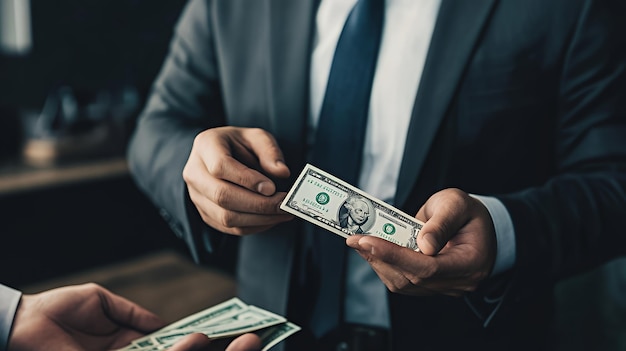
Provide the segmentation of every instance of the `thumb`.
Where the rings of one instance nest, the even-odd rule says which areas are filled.
[[[426,217],[427,219],[417,238],[417,243],[422,253],[433,256],[437,254],[447,243],[452,237],[454,237],[470,218],[468,208],[468,204],[469,196],[459,190],[449,189],[440,192],[432,196],[424,205],[420,210],[417,217]]]
[[[268,132],[264,130],[256,128],[250,128],[243,131],[245,140],[247,141],[247,146],[257,157],[262,169],[273,176],[281,178],[288,178],[291,172],[285,163],[283,154],[275,138]]]
[[[212,341],[204,334],[200,333],[194,333],[189,335],[188,335],[183,338],[170,348],[169,347],[168,351],[197,351],[209,349],[208,348]]]
[[[98,293],[104,309],[109,318],[117,323],[138,331],[145,332],[151,332],[164,326],[166,323],[155,314],[127,299],[113,293],[102,287],[98,287]]]
[[[233,341],[229,345],[225,351],[252,351],[261,350],[262,346],[262,341],[258,335],[252,333],[248,333],[240,336]]]

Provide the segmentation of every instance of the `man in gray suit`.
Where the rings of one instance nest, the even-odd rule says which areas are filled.
[[[320,233],[278,209],[279,203],[316,146],[314,139],[335,47],[355,0],[228,0],[191,0],[178,23],[168,56],[141,116],[129,150],[131,171],[140,186],[157,205],[175,232],[188,243],[194,258],[202,263],[230,237],[240,237],[238,269],[239,295],[247,302],[286,315],[306,328],[294,350],[316,345],[304,339],[320,340],[326,349],[375,350],[443,350],[463,348],[488,350],[549,349],[553,346],[553,286],[557,280],[595,266],[625,252],[626,244],[626,155],[625,66],[623,46],[615,26],[621,15],[608,0],[478,0],[386,1],[383,32],[372,87],[357,187],[427,222],[418,238],[421,254],[370,236],[354,235],[346,241],[325,232],[328,243],[317,255],[310,247]],[[339,258],[335,271],[315,261]]]

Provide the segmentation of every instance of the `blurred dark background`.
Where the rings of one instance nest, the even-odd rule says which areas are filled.
[[[106,89],[118,89],[129,85],[138,89],[141,95],[145,96],[154,77],[161,65],[175,23],[185,2],[184,0],[153,1],[147,0],[61,0],[57,1],[31,0],[32,49],[28,54],[21,56],[0,55],[0,105],[41,108],[50,91],[61,86],[70,86],[79,91],[94,93]]]
[[[19,287],[134,258],[163,249],[175,250],[187,258],[188,251],[175,236],[150,202],[137,188],[129,176],[124,156],[127,141],[137,117],[167,51],[172,31],[186,0],[153,1],[149,0],[0,0],[0,30],[5,39],[14,26],[27,28],[31,34],[29,48],[20,52],[0,48],[0,283]],[[27,19],[14,17],[15,5],[26,11]]]

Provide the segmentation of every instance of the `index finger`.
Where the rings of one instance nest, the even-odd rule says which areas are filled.
[[[354,235],[349,237],[346,242],[349,246],[357,250],[363,255],[368,256],[368,261],[372,264],[377,264],[377,261],[392,266],[397,270],[403,272],[410,272],[420,275],[427,273],[421,273],[422,269],[425,272],[431,270],[430,266],[434,263],[434,258],[408,248],[400,246],[383,239],[372,236],[365,235],[359,236]]]
[[[131,329],[143,332],[150,332],[159,328],[163,327],[165,323],[158,316],[135,303],[119,295],[112,293],[107,289],[96,284],[86,284],[85,289],[94,289],[101,302],[103,309],[110,318],[117,323],[125,326]]]
[[[288,177],[290,173],[283,160],[283,155],[274,138],[268,133],[260,129],[252,129],[238,130],[229,134],[224,138],[209,138],[207,148],[214,151],[210,154],[202,153],[201,156],[209,174],[217,178],[225,180],[266,196],[274,194],[276,190],[274,182],[268,177],[253,167],[258,166],[264,172],[272,176],[281,177]],[[223,155],[223,157],[210,157],[216,155]]]

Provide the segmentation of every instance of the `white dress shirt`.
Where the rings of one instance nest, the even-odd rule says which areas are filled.
[[[360,177],[357,186],[368,193],[392,205],[394,197],[408,129],[415,99],[440,5],[441,0],[386,0],[384,24],[376,70],[373,82]],[[314,143],[315,128],[318,122],[335,48],[341,31],[349,13],[357,0],[322,0],[316,15],[316,28],[310,73],[311,82],[310,91],[309,141]],[[345,313],[346,321],[384,327],[390,327],[386,288],[366,261],[353,250],[348,250]],[[494,220],[498,242],[495,274],[512,267],[515,259],[515,244],[512,223],[508,213],[500,201],[495,198],[476,196],[485,204]]]

